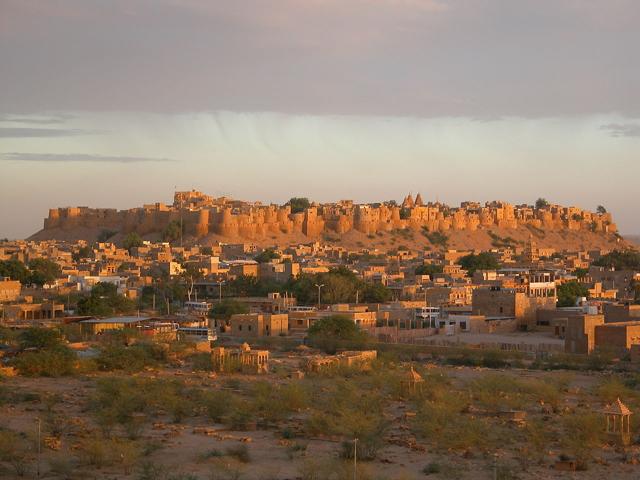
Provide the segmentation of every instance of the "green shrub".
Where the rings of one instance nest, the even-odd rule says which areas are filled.
[[[248,448],[246,444],[238,444],[240,445],[228,447],[226,450],[226,455],[230,456],[243,463],[250,463],[251,459]]]
[[[437,474],[441,472],[441,467],[439,463],[435,462],[432,462],[428,464],[422,469],[422,473],[426,475]]]
[[[15,364],[20,374],[27,376],[33,376],[58,377],[73,374],[77,357],[74,351],[65,346],[60,345],[52,348],[38,351],[30,351],[21,353],[17,358]]]
[[[135,372],[140,371],[147,367],[153,367],[167,360],[166,350],[160,345],[149,342],[141,342],[128,347],[120,345],[111,345],[104,348],[96,359],[96,363],[99,369],[103,371],[109,371],[122,370],[130,372]]]

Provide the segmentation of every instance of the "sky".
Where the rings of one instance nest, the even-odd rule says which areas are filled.
[[[594,209],[601,204],[614,214],[622,233],[640,233],[640,223],[633,198],[640,175],[640,62],[636,61],[640,37],[640,2],[633,0],[115,0],[0,0],[0,237],[23,238],[40,229],[50,207],[73,206],[129,208],[158,201],[171,202],[174,189],[199,189],[209,194],[280,203],[295,195],[325,202],[348,198],[361,202],[401,199],[409,192],[456,205],[466,200],[532,203],[540,196],[554,202]]]

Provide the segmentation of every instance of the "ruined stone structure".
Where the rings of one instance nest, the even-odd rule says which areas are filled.
[[[303,212],[292,213],[289,205],[264,205],[258,202],[243,202],[224,197],[214,198],[197,191],[176,192],[172,206],[158,203],[126,210],[73,207],[51,209],[44,223],[44,229],[100,228],[122,233],[136,232],[141,235],[162,232],[171,221],[180,221],[186,234],[199,238],[212,234],[224,237],[258,240],[277,233],[301,233],[310,238],[316,238],[324,233],[342,234],[354,230],[370,235],[381,232],[403,229],[424,230],[428,232],[444,232],[452,230],[474,231],[483,228],[515,229],[525,225],[536,229],[583,231],[615,233],[617,228],[609,213],[595,213],[577,208],[552,205],[539,209],[526,205],[515,206],[504,202],[489,202],[484,205],[474,202],[465,202],[455,208],[437,202],[425,204],[420,193],[414,198],[408,194],[401,206],[391,202],[371,204],[355,204],[351,201],[323,204],[313,204]]]

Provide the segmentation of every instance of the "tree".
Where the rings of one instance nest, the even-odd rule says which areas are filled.
[[[19,281],[23,284],[27,284],[29,281],[29,272],[25,265],[20,261],[16,259],[9,259],[11,260],[0,261],[0,277],[8,277],[15,281]]]
[[[557,294],[558,298],[557,305],[559,307],[568,307],[575,306],[576,302],[579,297],[588,297],[588,287],[576,281],[572,281],[561,284],[557,289]]]
[[[54,377],[66,375],[73,373],[76,357],[75,353],[63,343],[62,338],[59,331],[51,329],[33,327],[20,333],[18,340],[21,351],[16,360],[16,366],[22,375],[31,376],[47,376]]]
[[[130,232],[125,238],[123,242],[123,247],[128,250],[131,255],[131,253],[133,248],[143,246],[143,241],[139,234],[135,232]]]
[[[169,242],[174,242],[178,241],[181,237],[183,232],[181,226],[180,222],[176,220],[172,220],[162,232],[162,237],[164,241]]]
[[[607,213],[607,209],[602,205],[598,205],[596,212],[601,215],[603,215]]]
[[[640,281],[636,280],[632,280],[630,284],[630,290],[633,294],[635,304],[640,304]]]
[[[362,339],[364,334],[356,324],[352,320],[345,316],[341,315],[331,315],[316,321],[308,330],[309,337],[329,337],[336,340],[353,341]]]
[[[469,276],[472,276],[476,270],[497,270],[500,266],[499,262],[493,254],[489,252],[483,252],[477,255],[472,254],[462,257],[459,262],[463,269],[467,270]]]
[[[62,273],[60,266],[56,263],[48,259],[40,258],[32,260],[29,264],[29,269],[31,270],[29,282],[40,286],[54,282]]]
[[[106,229],[101,231],[96,240],[100,243],[106,242],[117,233],[119,233],[117,231],[107,230]]]
[[[280,258],[280,254],[276,253],[274,249],[269,248],[264,250],[261,253],[254,257],[254,261],[255,260],[259,263],[267,263],[271,261],[271,260],[278,259]]]
[[[299,213],[303,212],[310,207],[310,201],[305,197],[292,197],[287,204],[291,207],[291,213]]]
[[[612,268],[616,270],[635,270],[640,271],[640,252],[629,250],[623,251],[615,250],[607,254],[602,256],[592,264],[593,265]]]
[[[541,197],[537,199],[535,205],[536,209],[541,209],[548,208],[550,204],[549,203],[547,200]]]
[[[363,344],[366,340],[367,336],[365,332],[361,331],[354,321],[343,315],[331,315],[315,322],[308,330],[309,343],[331,353],[335,352],[339,344],[344,343],[352,344],[354,343]]]
[[[244,314],[249,313],[249,309],[247,305],[243,303],[236,300],[230,299],[225,299],[215,304],[210,311],[209,316],[211,318],[217,318],[227,320],[234,314]]]
[[[77,251],[72,253],[72,259],[76,262],[78,262],[83,259],[88,258],[90,257],[93,252],[93,247],[89,245],[85,245],[87,246],[80,247]]]
[[[434,274],[443,273],[443,266],[434,264],[425,264],[418,266],[415,270],[415,275],[428,275],[432,278]]]
[[[391,298],[391,291],[385,286],[381,284],[375,283],[377,284],[367,284],[364,289],[363,296],[363,301],[370,303],[383,303],[389,301]]]
[[[18,339],[19,345],[21,350],[30,349],[30,348],[41,349],[53,348],[62,344],[61,336],[59,331],[52,329],[33,327],[25,330],[19,334]]]
[[[585,268],[576,268],[574,271],[574,273],[578,279],[583,279],[589,274],[589,270]]]
[[[127,313],[132,312],[135,308],[135,303],[121,295],[117,291],[117,287],[112,283],[99,282],[93,287],[89,296],[78,301],[78,313],[83,315],[107,316],[122,313]]]
[[[203,277],[202,271],[198,265],[193,263],[186,263],[182,265],[183,271],[181,275],[185,280],[187,284],[187,291],[188,301],[191,301],[191,297],[193,293],[195,282]]]

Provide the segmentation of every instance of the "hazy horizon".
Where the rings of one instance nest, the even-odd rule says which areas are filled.
[[[284,203],[290,196],[305,196],[321,202],[348,198],[361,202],[401,199],[409,192],[421,192],[425,201],[439,199],[454,206],[466,200],[532,203],[538,198],[594,210],[600,203],[612,212],[622,234],[640,234],[635,206],[628,200],[640,176],[640,95],[636,94],[640,78],[633,46],[640,44],[640,4],[631,0],[534,2],[415,0],[276,0],[227,2],[160,0],[98,2],[94,0],[0,0],[0,59],[4,67],[0,83],[0,237],[22,238],[39,231],[50,207],[81,205],[124,209],[156,201],[170,202],[174,187],[249,200]]]

